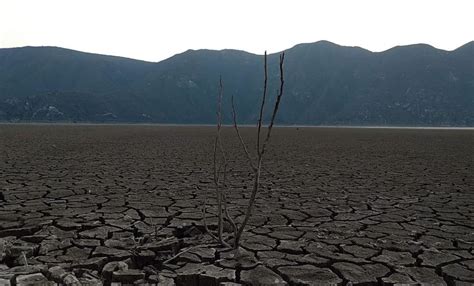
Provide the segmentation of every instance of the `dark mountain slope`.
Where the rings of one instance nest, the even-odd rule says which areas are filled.
[[[263,69],[263,56],[232,50],[190,50],[158,63],[152,63],[116,57],[98,55],[57,48],[46,47],[38,48],[0,49],[0,120],[10,120],[40,121],[45,120],[76,121],[158,122],[167,123],[214,123],[218,80],[221,75],[224,82],[226,119],[230,119],[230,97],[234,95],[241,123],[254,123],[262,89]],[[425,44],[396,47],[384,52],[375,53],[356,47],[345,47],[324,41],[308,44],[300,44],[286,51],[285,74],[285,94],[278,122],[285,124],[401,125],[439,125],[474,126],[474,41],[451,52],[436,49]],[[269,94],[271,102],[278,86],[278,54],[271,54],[269,58]]]

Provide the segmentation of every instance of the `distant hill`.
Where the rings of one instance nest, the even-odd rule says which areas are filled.
[[[214,123],[218,79],[221,74],[224,82],[226,120],[230,120],[229,104],[230,96],[234,94],[240,123],[255,123],[259,100],[262,92],[263,56],[235,50],[190,50],[157,63],[86,53],[54,47],[25,47],[21,48],[0,49],[0,121],[132,122],[185,123]],[[439,50],[424,44],[396,47],[383,52],[375,53],[356,47],[346,47],[323,41],[298,45],[286,51],[285,74],[285,92],[278,120],[280,124],[340,125],[474,126],[474,41],[452,51]],[[278,86],[278,54],[271,54],[269,58],[269,95],[273,97]]]

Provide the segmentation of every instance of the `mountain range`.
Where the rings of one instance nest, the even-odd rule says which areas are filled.
[[[215,120],[219,77],[222,77],[224,88],[224,121],[231,122],[230,97],[234,96],[239,122],[247,124],[256,122],[263,86],[263,56],[236,50],[189,50],[157,63],[148,62],[118,57],[87,53],[55,47],[24,47],[0,49],[0,121],[21,122],[57,121],[62,122],[139,122],[197,124],[213,124]],[[283,98],[277,120],[277,124],[320,125],[456,126],[474,126],[474,41],[451,51],[440,50],[425,44],[398,46],[382,52],[373,52],[357,47],[340,46],[325,40],[316,43],[300,44],[285,51],[285,85]],[[278,54],[269,54],[268,59],[269,89],[269,103],[266,114],[267,119],[279,84]]]

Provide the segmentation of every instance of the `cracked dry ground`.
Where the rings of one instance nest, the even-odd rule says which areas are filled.
[[[215,211],[211,180],[213,127],[0,125],[0,285],[47,285],[58,283],[69,285],[146,284],[171,285],[359,285],[419,285],[474,285],[474,188],[473,176],[474,130],[460,130],[276,128],[264,166],[264,178],[253,217],[243,240],[240,258],[220,248],[202,231],[201,208],[206,196],[210,214]],[[230,162],[231,168],[228,193],[231,215],[240,220],[249,194],[249,171],[233,131],[226,127],[223,135],[229,158],[238,158]],[[250,128],[242,128],[243,136],[250,140],[255,131]]]

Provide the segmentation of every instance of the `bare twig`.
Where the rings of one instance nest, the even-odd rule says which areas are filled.
[[[206,216],[207,210],[206,212],[206,207],[207,203],[205,198],[204,201],[204,203],[202,207],[202,218],[205,230],[210,236],[218,242],[219,242],[219,240],[209,229],[207,223]]]
[[[238,230],[237,226],[235,222],[230,215],[228,211],[227,204],[227,199],[225,193],[224,195],[224,200],[223,198],[224,205],[224,209],[225,215],[227,219],[231,225],[234,233],[234,238],[237,234],[237,230]]]
[[[261,155],[263,156],[266,147],[270,138],[276,115],[278,111],[282,95],[283,95],[284,80],[283,65],[285,53],[283,52],[280,56],[279,66],[280,74],[280,86],[276,100],[270,123],[268,127],[268,132],[261,151]]]
[[[232,94],[231,101],[232,109],[233,121],[233,125],[239,139],[241,145],[247,157],[248,162],[252,169],[253,170],[255,170],[255,167],[253,161],[250,154],[249,153],[246,145],[240,133],[237,122],[236,113],[234,102],[234,98]]]
[[[163,264],[167,264],[169,263],[183,254],[188,252],[193,249],[197,247],[198,246],[192,246],[194,247],[189,247],[183,250],[167,260],[163,262]]]
[[[283,71],[284,53],[280,56],[280,88],[275,104],[270,123],[269,124],[268,131],[262,150],[259,146],[261,122],[263,110],[265,102],[267,78],[267,56],[265,52],[264,66],[265,68],[264,91],[262,102],[260,109],[260,113],[259,120],[257,135],[257,165],[255,170],[254,168],[254,181],[250,199],[249,200],[245,214],[244,219],[237,232],[236,236],[234,240],[234,248],[238,248],[241,236],[249,220],[252,213],[255,202],[256,196],[258,192],[260,184],[260,180],[262,165],[262,161],[266,146],[269,140],[274,123],[275,118],[278,110],[281,98],[283,94],[284,79],[283,75]]]
[[[257,153],[260,153],[260,138],[263,115],[263,113],[266,99],[267,87],[267,81],[268,77],[267,68],[267,53],[265,50],[264,59],[264,86],[262,98],[262,103],[261,103],[259,116],[257,132],[257,146],[256,144]]]

